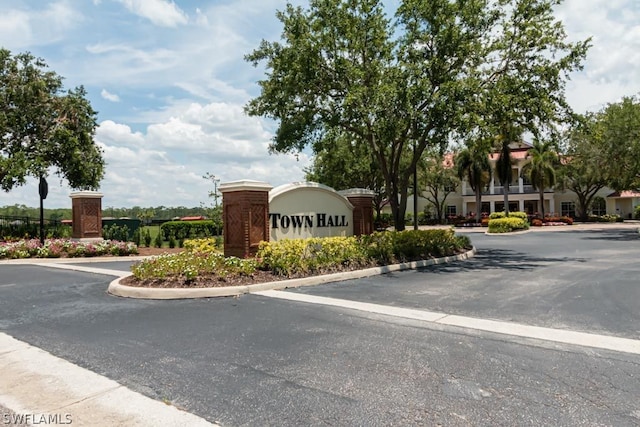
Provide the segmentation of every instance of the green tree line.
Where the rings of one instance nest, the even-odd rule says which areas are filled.
[[[177,217],[192,216],[211,216],[211,209],[204,207],[186,207],[182,206],[174,207],[159,206],[153,207],[145,207],[135,206],[130,208],[118,207],[103,207],[102,213],[103,217],[109,217],[120,218],[125,217],[143,220],[147,219],[166,220],[172,219]],[[21,204],[14,204],[0,207],[0,216],[17,216],[35,218],[39,218],[39,208],[35,207],[31,207]],[[44,209],[44,210],[44,218],[51,220],[55,220],[72,219],[72,212],[71,208]]]

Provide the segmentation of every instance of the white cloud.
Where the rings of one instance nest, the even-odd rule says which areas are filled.
[[[255,81],[264,78],[264,68],[252,68],[242,57],[257,47],[261,39],[278,40],[282,28],[274,13],[286,7],[286,0],[114,0],[108,1],[34,0],[0,1],[0,41],[11,50],[28,50],[45,59],[51,69],[64,76],[66,87],[85,85],[101,122],[94,137],[104,150],[107,167],[101,190],[105,195],[103,206],[197,205],[206,201],[211,184],[201,177],[206,172],[215,173],[223,182],[239,179],[257,179],[276,185],[302,179],[310,160],[304,153],[299,156],[267,154],[275,123],[243,114],[242,106],[260,90]],[[597,109],[624,96],[640,93],[640,2],[636,0],[566,0],[557,7],[557,16],[564,21],[568,36],[574,41],[593,36],[593,43],[582,71],[573,73],[567,85],[567,100],[579,112]],[[37,206],[37,182],[30,180],[27,185],[8,193],[0,192],[0,205],[20,203]],[[52,176],[46,207],[70,206],[68,187]],[[386,11],[393,13],[400,0],[389,0]],[[308,7],[308,1],[292,0],[292,4]]]
[[[113,94],[109,92],[105,89],[102,89],[101,94],[102,98],[112,102],[120,102],[120,99],[118,95],[117,94]]]
[[[0,38],[3,42],[4,47],[12,49],[20,49],[26,46],[28,46],[32,39],[32,34],[30,22],[30,17],[28,13],[18,10],[10,10],[4,14],[0,14]]]
[[[200,26],[207,26],[209,23],[207,16],[204,14],[202,12],[199,8],[196,8],[196,24]]]
[[[58,42],[66,38],[71,30],[81,23],[84,18],[81,12],[69,4],[67,0],[52,2],[45,7],[39,7],[35,9],[30,9],[21,5],[12,5],[11,9],[4,10],[0,6],[0,38],[3,47],[13,50],[22,50],[35,45],[50,45]]]
[[[175,27],[188,23],[188,17],[185,12],[180,9],[173,1],[159,0],[119,0],[129,11],[137,15],[145,18],[149,20],[155,25],[166,27]]]
[[[127,125],[115,123],[113,120],[107,120],[100,123],[99,127],[97,128],[95,136],[96,140],[106,145],[121,146],[143,146],[145,142],[144,135],[140,132],[132,132],[131,128]]]
[[[594,0],[587,2],[580,0],[567,0],[557,10],[557,15],[564,23],[568,34],[572,40],[582,40],[592,36],[592,46],[589,50],[584,66],[584,70],[573,74],[572,79],[567,86],[568,92],[567,97],[572,106],[580,112],[597,110],[607,103],[616,101],[625,95],[630,96],[640,92],[640,84],[638,70],[640,66],[640,4],[635,0]]]

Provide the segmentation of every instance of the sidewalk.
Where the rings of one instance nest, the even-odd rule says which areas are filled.
[[[160,425],[179,426],[212,426],[212,424],[199,417],[173,406],[169,403],[155,400],[133,391],[112,380],[80,367],[0,332],[0,425],[62,425],[85,426],[156,426]],[[4,407],[12,410],[3,412]]]

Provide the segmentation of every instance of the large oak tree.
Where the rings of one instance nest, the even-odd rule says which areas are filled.
[[[492,123],[535,122],[529,116],[538,112],[540,104],[529,107],[523,105],[544,90],[558,88],[545,99],[559,103],[555,98],[561,91],[561,74],[578,67],[586,51],[587,43],[566,44],[561,24],[553,19],[552,6],[558,4],[558,0],[403,0],[396,13],[394,22],[387,18],[381,0],[311,0],[308,9],[290,6],[276,14],[284,26],[280,42],[265,41],[246,58],[255,65],[265,61],[267,77],[259,83],[262,92],[245,107],[248,114],[272,118],[279,124],[270,149],[277,152],[303,150],[335,128],[366,145],[381,171],[397,229],[403,229],[410,179],[425,149],[443,147],[453,135],[462,135],[471,130],[488,129]],[[490,103],[510,98],[499,94],[528,95],[516,114],[504,115]]]
[[[48,69],[44,61],[27,53],[13,55],[7,49],[0,49],[0,188],[7,191],[24,184],[27,176],[46,177],[52,168],[75,189],[97,189],[104,173],[104,162],[101,149],[93,140],[96,123],[96,112],[92,109],[83,86],[65,91],[60,76]]]

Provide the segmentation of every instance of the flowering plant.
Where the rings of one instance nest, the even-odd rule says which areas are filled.
[[[0,242],[0,259],[39,258],[78,257],[100,256],[108,254],[125,256],[138,253],[136,245],[130,242],[124,242],[107,240],[93,243],[86,243],[64,239],[49,239],[45,241],[44,245],[37,239],[31,239],[11,242]]]

